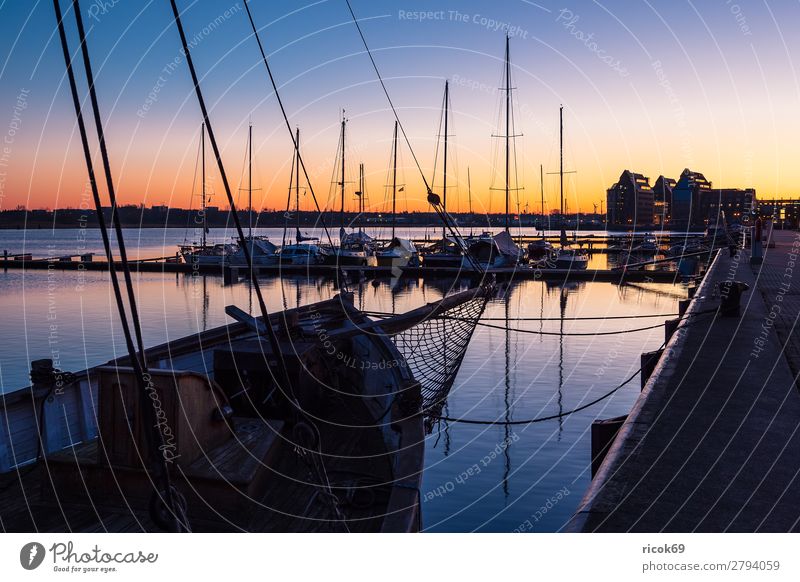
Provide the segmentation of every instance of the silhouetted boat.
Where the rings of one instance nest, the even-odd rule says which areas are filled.
[[[581,270],[586,269],[588,265],[589,257],[587,253],[580,249],[566,248],[562,248],[557,250],[554,260],[554,266],[558,269],[564,269]]]
[[[490,281],[404,313],[374,321],[353,305],[353,295],[345,291],[329,300],[269,315],[256,272],[247,272],[263,317],[255,317],[231,305],[224,310],[237,322],[146,349],[119,216],[112,214],[124,276],[124,291],[113,265],[111,241],[107,236],[93,162],[59,2],[53,4],[96,209],[98,213],[114,296],[128,355],[75,374],[56,369],[51,359],[32,362],[30,388],[4,395],[0,408],[0,523],[5,531],[370,531],[418,531],[420,527],[420,489],[426,433],[438,421],[476,325],[496,289]],[[240,243],[248,263],[255,238],[244,234],[175,2],[171,6]],[[107,155],[80,9],[74,12],[103,160]],[[281,259],[303,249],[306,259],[323,252],[320,246],[296,244],[281,248]],[[115,205],[113,177],[104,164],[110,201]],[[431,204],[443,215],[432,195]],[[259,32],[250,17],[254,36]]]
[[[416,266],[419,262],[418,252],[414,243],[410,240],[399,237],[394,237],[384,248],[376,252],[377,262],[378,266],[396,267],[411,266]]]
[[[149,397],[140,393],[127,357],[72,375],[53,369],[51,360],[33,362],[33,387],[5,395],[1,405],[5,427],[0,435],[0,449],[15,452],[0,465],[0,514],[5,531],[131,531],[168,529],[171,517],[158,496],[149,471],[153,457],[162,453],[170,458],[173,485],[193,531],[415,531],[419,529],[419,488],[423,462],[424,441],[420,388],[387,334],[353,334],[353,325],[368,325],[371,321],[353,307],[352,294],[341,294],[333,299],[271,315],[270,323],[280,336],[281,355],[274,353],[264,335],[264,323],[230,306],[226,311],[240,321],[145,350],[153,387]],[[165,451],[154,450],[142,423],[150,406],[157,407],[157,417],[174,438],[167,439]],[[288,384],[277,379],[276,360],[283,357],[289,374]],[[416,318],[403,314],[396,317],[406,325]],[[319,339],[320,329],[326,333],[328,348]],[[392,319],[381,324],[391,330]]]
[[[398,122],[395,120],[393,139],[393,153],[392,158],[393,162],[392,173],[392,221],[391,240],[386,246],[376,251],[376,258],[378,266],[397,267],[410,266],[417,266],[419,262],[418,252],[412,240],[396,236],[396,218],[397,172],[397,148]]]
[[[284,246],[278,250],[278,259],[280,264],[293,265],[313,265],[326,264],[330,262],[333,254],[330,250],[320,245],[308,243],[298,243]]]
[[[452,236],[447,236],[427,247],[421,254],[422,264],[424,267],[437,268],[444,268],[461,267],[469,263],[464,256],[462,249],[467,246],[463,239],[458,239]]]
[[[537,260],[549,256],[553,253],[554,249],[552,244],[543,238],[529,243],[528,248],[528,257],[532,260]]]
[[[516,244],[509,233],[504,230],[494,236],[487,232],[472,241],[468,247],[468,252],[475,261],[485,268],[493,268],[512,267],[523,263],[524,253]]]

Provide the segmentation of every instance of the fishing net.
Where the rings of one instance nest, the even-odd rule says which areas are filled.
[[[440,415],[456,377],[476,326],[484,311],[487,303],[494,294],[494,285],[487,285],[462,293],[464,300],[451,305],[444,305],[422,321],[392,336],[392,340],[405,359],[416,380],[420,383],[423,402],[422,411],[426,418],[426,430],[430,433],[436,420]]]

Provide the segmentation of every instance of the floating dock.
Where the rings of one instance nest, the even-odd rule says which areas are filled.
[[[538,268],[532,265],[522,265],[517,267],[496,268],[488,269],[487,273],[501,279],[569,280],[582,281],[619,282],[623,281],[638,282],[675,283],[683,280],[683,276],[674,270],[658,269],[612,269],[608,270],[588,269],[583,270]],[[302,265],[255,266],[258,276],[320,276],[335,277],[342,272],[351,277],[377,278],[406,277],[474,277],[478,275],[476,271],[454,267],[404,267],[400,268],[368,266]],[[247,274],[246,266],[228,266],[200,265],[173,261],[146,260],[128,262],[132,272],[165,273],[178,273],[223,276],[226,281],[234,282]],[[60,270],[107,271],[109,266],[107,261],[83,261],[54,259],[16,260],[0,260],[0,267],[8,269],[37,270],[55,269]],[[116,262],[117,269],[122,270],[122,263]]]
[[[800,369],[800,334],[797,327],[800,310],[800,233],[774,231],[775,246],[765,250],[763,264],[751,266],[749,250],[734,258],[721,250],[696,293],[687,313],[672,335],[636,403],[626,418],[566,530],[574,532],[779,532],[800,531],[800,393],[797,386]],[[740,280],[751,287],[742,297],[740,317],[697,314],[720,306],[719,282]]]

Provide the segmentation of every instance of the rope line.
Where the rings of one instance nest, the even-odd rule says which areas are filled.
[[[427,192],[432,190],[426,178],[413,148],[408,137],[404,126],[400,119],[387,88],[367,43],[356,16],[350,4],[349,0],[345,0],[352,18],[377,77],[402,133],[404,140],[410,151],[415,164],[425,185]]]
[[[498,421],[480,420],[460,418],[430,414],[431,417],[437,420],[443,420],[462,424],[508,426],[532,424],[562,418],[586,409],[606,399],[628,384],[641,372],[642,368],[639,368],[636,372],[622,383],[604,394],[588,403],[576,408],[562,413],[530,419],[510,421]],[[665,344],[662,344],[660,349],[663,348]]]
[[[307,184],[319,216],[319,220],[328,241],[333,249],[333,241],[323,215],[322,210],[319,204],[302,156],[299,150],[299,145],[292,130],[284,104],[280,94],[263,46],[262,42],[250,10],[248,0],[244,0],[244,4],[253,33],[255,38],[274,92],[288,131]],[[346,280],[342,283],[346,289]]]
[[[529,419],[510,421],[496,421],[475,419],[459,418],[428,412],[426,414],[430,419],[465,424],[476,425],[499,426],[527,425],[562,418],[586,409],[606,399],[631,382],[635,377],[641,373],[642,369],[641,367],[623,382],[599,397],[586,404],[571,410],[562,413]],[[698,316],[718,311],[714,308],[701,311],[694,314],[690,314],[690,316]],[[664,341],[656,351],[663,349],[668,341]],[[685,325],[692,325],[698,321],[687,321]]]
[[[485,270],[474,257],[470,255],[466,247],[455,223],[443,207],[439,196],[432,191],[432,184],[427,181],[416,154],[408,137],[380,72],[355,14],[349,0],[345,0],[353,21],[381,86],[407,145],[427,191],[428,201],[451,234],[455,240],[462,254],[476,271],[484,275]]]
[[[72,7],[75,17],[87,83],[89,88],[93,113],[103,158],[103,164],[112,205],[112,220],[115,226],[123,269],[126,273],[125,282],[138,344],[140,349],[138,354],[135,348],[116,268],[114,264],[112,249],[103,212],[90,146],[64,24],[64,19],[59,0],[54,0],[53,5],[74,108],[79,129],[80,137],[105,253],[109,263],[109,272],[126,347],[144,409],[153,430],[144,432],[148,444],[152,449],[159,443],[164,446],[163,433],[157,428],[154,409],[145,402],[150,387],[144,378],[149,377],[142,342],[134,293],[118,215],[115,211],[116,204],[114,196],[113,182],[104,138],[85,32],[78,0],[73,0]],[[188,521],[179,501],[180,496],[172,485],[166,460],[162,454],[152,454],[150,471],[156,474],[164,493],[156,489],[154,493],[165,505],[170,514],[169,526],[176,531],[189,531]]]
[[[576,317],[566,317],[562,318],[556,317],[545,318],[523,317],[517,317],[513,319],[516,321],[580,321],[605,320],[638,319],[661,317],[672,317],[679,316],[681,313],[665,313],[661,314],[651,314],[620,316],[598,316]],[[395,315],[389,312],[369,311],[362,312],[368,316],[381,317],[390,317]],[[500,317],[482,317],[481,321],[506,321],[506,318]],[[687,317],[694,315],[688,313]]]
[[[653,329],[663,327],[664,323],[660,323],[649,326],[637,328],[621,330],[617,330],[602,332],[549,332],[510,327],[493,324],[478,322],[476,325],[488,328],[520,333],[524,333],[536,335],[574,337],[599,336],[605,336],[639,332]],[[443,319],[451,319],[444,315]]]
[[[197,98],[216,160],[229,205],[230,211],[248,268],[250,282],[256,294],[260,312],[265,323],[270,322],[269,314],[253,263],[252,258],[237,211],[220,152],[209,119],[208,112],[185,34],[176,0],[170,0],[174,18]],[[270,374],[279,386],[284,386],[288,393],[288,399],[299,415],[305,419],[315,434],[317,446],[320,447],[320,434],[319,430],[297,400],[281,347],[273,325],[266,325],[266,331],[271,348],[278,362],[278,375],[273,374],[271,365],[268,369]],[[330,492],[331,488],[324,465],[320,458],[317,473],[321,484]],[[292,136],[298,158],[302,163],[294,136]],[[338,508],[334,505],[336,516],[342,518]],[[347,524],[342,519],[342,526],[348,531]],[[268,64],[264,56],[264,61],[269,72]],[[284,118],[289,122],[284,110]],[[251,25],[255,27],[251,16]],[[259,46],[264,54],[259,39]]]

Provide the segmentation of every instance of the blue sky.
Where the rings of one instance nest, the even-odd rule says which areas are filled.
[[[800,176],[794,148],[800,87],[793,60],[800,43],[789,27],[800,20],[799,3],[742,1],[528,2],[524,0],[405,2],[352,0],[352,5],[427,173],[431,171],[443,81],[451,80],[455,152],[453,181],[459,184],[456,200],[465,197],[466,166],[470,166],[475,194],[487,206],[501,204],[489,197],[489,187],[498,180],[492,133],[497,133],[504,34],[510,32],[518,132],[518,159],[525,190],[519,203],[538,201],[538,165],[554,172],[557,162],[557,114],[559,103],[565,106],[567,164],[579,172],[570,178],[569,193],[587,211],[626,166],[654,178],[663,172],[675,176],[687,165],[703,172],[719,186],[755,186],[762,196],[793,195]],[[200,116],[184,60],[179,59],[179,42],[168,0],[85,2],[81,2],[120,193],[123,201],[187,205],[196,154]],[[341,109],[346,107],[352,158],[366,163],[374,201],[381,198],[389,152],[392,118],[344,1],[252,1],[250,5],[269,54],[292,124],[301,126],[305,155],[315,177],[315,188],[326,198]],[[0,2],[0,131],[13,119],[21,90],[26,92],[2,194],[2,209],[19,204],[50,207],[78,203],[85,178],[51,2]],[[193,53],[230,175],[239,180],[248,123],[254,124],[257,174],[266,207],[282,206],[291,148],[240,0],[202,1],[179,0],[188,36],[200,35]],[[416,197],[424,195],[404,151],[404,175]],[[67,19],[73,50],[77,47],[71,13]],[[547,178],[548,205],[557,186]]]

